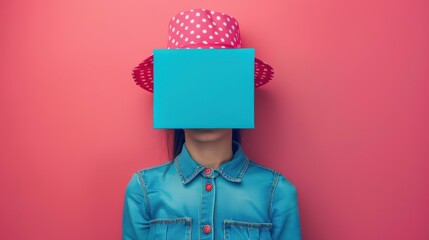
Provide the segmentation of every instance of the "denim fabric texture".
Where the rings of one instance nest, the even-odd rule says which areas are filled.
[[[205,168],[193,159],[183,143],[181,153],[172,161],[150,168],[137,171],[132,176],[126,188],[123,210],[122,227],[122,236],[123,240],[151,239],[156,240],[204,240],[259,240],[296,240],[301,239],[301,230],[296,188],[291,182],[278,172],[260,165],[248,159],[238,142],[233,142],[234,157],[216,169]]]

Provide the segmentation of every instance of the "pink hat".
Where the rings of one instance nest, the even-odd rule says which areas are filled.
[[[168,39],[167,48],[185,49],[196,48],[200,49],[203,48],[242,48],[239,26],[235,18],[220,12],[211,11],[206,9],[194,9],[182,12],[172,18],[169,23]],[[133,77],[136,84],[146,90],[153,92],[153,53],[137,66],[133,70]],[[267,83],[273,78],[273,68],[262,60],[255,58],[255,87],[259,87]]]

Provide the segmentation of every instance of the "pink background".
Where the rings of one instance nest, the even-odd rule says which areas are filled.
[[[165,132],[152,129],[152,95],[135,85],[130,71],[154,49],[166,47],[168,20],[181,10],[201,7],[227,13],[237,18],[240,24],[244,47],[254,47],[259,58],[270,63],[275,69],[274,81],[256,91],[256,129],[244,132],[243,145],[249,156],[256,161],[281,172],[297,186],[302,223],[303,239],[331,240],[378,239],[429,239],[429,136],[429,78],[429,4],[422,0],[380,1],[365,0],[361,1],[327,0],[311,1],[257,1],[253,0],[215,1],[135,1],[55,0],[21,1],[0,2],[1,47],[0,56],[1,97],[0,214],[0,239],[120,239],[123,200],[125,187],[134,171],[168,161]]]

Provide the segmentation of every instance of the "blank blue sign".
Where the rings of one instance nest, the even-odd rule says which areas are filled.
[[[239,49],[154,49],[154,128],[172,129],[177,128],[254,128],[254,48],[241,48]]]

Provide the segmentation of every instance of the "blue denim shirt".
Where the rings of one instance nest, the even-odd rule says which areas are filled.
[[[158,166],[141,170],[134,173],[126,188],[122,225],[122,235],[124,240],[134,239],[174,240],[203,239],[218,240],[222,239],[233,240],[252,239],[292,240],[301,239],[300,219],[297,198],[297,192],[295,186],[280,173],[257,164],[246,157],[239,143],[233,142],[234,155],[230,161],[225,162],[216,169],[206,168],[202,166],[192,158],[184,143],[181,152],[174,160]]]

